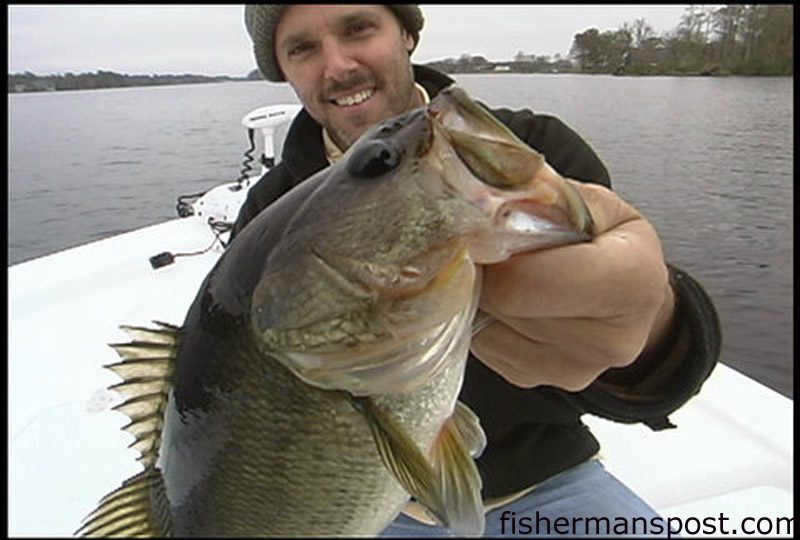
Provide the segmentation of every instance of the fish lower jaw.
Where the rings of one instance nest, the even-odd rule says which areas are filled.
[[[588,220],[579,209],[552,193],[546,193],[536,197],[501,200],[492,210],[492,218],[495,226],[510,232],[535,235],[545,235],[554,234],[560,237],[573,234],[577,238],[588,236]]]

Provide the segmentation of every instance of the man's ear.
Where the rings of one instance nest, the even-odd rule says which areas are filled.
[[[410,55],[415,46],[415,42],[413,37],[410,32],[408,32],[405,28],[401,28],[401,36],[403,40],[405,48]]]

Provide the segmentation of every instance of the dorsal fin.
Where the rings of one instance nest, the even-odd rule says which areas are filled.
[[[150,467],[125,481],[121,486],[104,497],[96,509],[84,519],[84,524],[73,534],[83,537],[159,537],[170,536],[172,532],[170,509],[161,472],[158,468]]]
[[[124,396],[125,400],[113,408],[129,416],[130,422],[122,428],[136,437],[131,446],[140,453],[139,460],[146,469],[127,480],[121,486],[104,497],[93,512],[84,519],[84,524],[76,531],[75,535],[104,537],[113,536],[165,536],[171,533],[170,509],[161,472],[156,466],[165,410],[168,400],[174,363],[180,343],[181,328],[170,324],[154,321],[158,328],[119,326],[133,338],[129,343],[109,344],[123,360],[105,367],[121,377],[123,382],[108,387]]]
[[[127,415],[130,421],[123,429],[133,435],[135,439],[131,446],[140,453],[139,460],[146,468],[154,466],[157,461],[165,408],[167,404],[175,358],[179,346],[181,333],[179,327],[165,323],[154,321],[158,328],[149,328],[133,326],[121,326],[134,340],[128,343],[109,344],[123,360],[120,362],[104,366],[121,377],[123,381],[108,388],[123,395],[126,400],[113,408]]]

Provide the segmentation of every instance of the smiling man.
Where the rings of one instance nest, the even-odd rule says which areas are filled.
[[[365,130],[375,123],[424,104],[422,96],[414,91],[414,79],[408,58],[416,43],[415,38],[402,27],[389,9],[375,6],[362,6],[342,14],[340,9],[330,6],[320,6],[310,11],[297,8],[286,8],[275,30],[275,55],[280,68],[310,115],[325,128],[335,144],[342,149],[349,147]]]
[[[667,416],[694,396],[714,366],[720,349],[720,326],[710,299],[692,277],[665,262],[658,236],[646,218],[611,191],[607,169],[586,142],[559,119],[522,110],[495,109],[490,112],[536,150],[582,194],[595,220],[597,237],[590,243],[516,255],[504,263],[485,267],[480,308],[494,320],[473,338],[461,399],[479,415],[489,443],[478,461],[487,513],[487,535],[509,534],[510,519],[525,521],[594,516],[653,518],[656,512],[592,459],[600,446],[579,418],[587,412],[622,422],[643,422],[655,430],[670,426]],[[252,188],[233,229],[233,237],[262,210],[299,183],[336,160],[370,125],[423,105],[453,81],[444,74],[410,63],[425,19],[417,5],[247,5],[244,18],[259,69],[270,82],[288,81],[304,106],[287,133],[281,161]],[[385,535],[446,534],[445,529],[432,525],[412,506],[384,531]],[[592,534],[579,519],[582,528],[569,532]]]

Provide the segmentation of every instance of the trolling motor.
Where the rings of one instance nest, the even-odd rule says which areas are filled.
[[[196,253],[178,253],[164,252],[150,257],[151,266],[155,269],[172,263],[176,257],[205,253],[218,241],[225,245],[220,235],[230,230],[251,186],[276,164],[275,131],[281,126],[290,122],[303,106],[295,104],[281,104],[262,107],[249,112],[240,120],[247,130],[250,147],[245,152],[240,176],[236,181],[220,185],[204,192],[178,196],[176,210],[180,217],[198,216],[204,218],[215,234],[215,239],[207,249]],[[255,137],[257,129],[263,141],[263,150],[259,158],[262,170],[254,178],[247,174],[252,170],[253,152],[256,148]]]
[[[295,104],[282,104],[262,107],[254,110],[245,115],[241,122],[247,129],[250,147],[244,154],[244,159],[240,176],[236,181],[215,187],[205,192],[178,197],[177,211],[180,218],[194,215],[211,218],[218,222],[231,223],[236,219],[239,209],[244,202],[249,188],[256,182],[248,174],[252,169],[251,164],[253,160],[252,152],[256,149],[255,138],[256,130],[260,131],[263,143],[263,151],[259,158],[262,168],[256,180],[265,174],[275,163],[275,132],[278,127],[291,121],[302,107]]]
[[[252,137],[251,133],[257,129],[261,131],[264,149],[260,158],[262,166],[261,176],[270,168],[275,165],[275,150],[274,133],[277,128],[293,119],[296,114],[301,110],[302,106],[295,104],[286,104],[284,105],[275,105],[262,107],[254,110],[243,117],[242,123],[248,130],[248,134]]]

